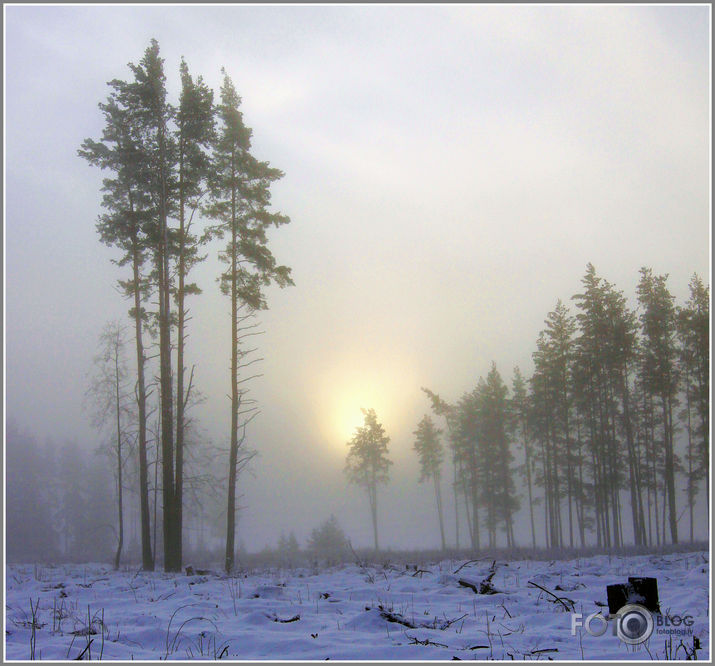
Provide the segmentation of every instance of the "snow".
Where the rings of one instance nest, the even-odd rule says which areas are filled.
[[[391,660],[513,659],[600,660],[686,658],[684,646],[692,650],[694,636],[700,640],[699,659],[709,659],[709,558],[706,551],[622,557],[605,555],[561,561],[496,561],[492,582],[496,594],[478,594],[458,581],[478,584],[492,572],[492,560],[451,560],[408,567],[404,565],[344,565],[320,571],[313,569],[279,569],[238,573],[230,577],[217,573],[191,576],[125,569],[116,572],[103,565],[8,565],[6,571],[6,660],[29,660],[34,640],[34,658],[56,660],[87,658],[109,660],[209,659],[250,660]],[[674,635],[669,647],[666,635],[654,633],[645,644],[629,647],[609,632],[597,638],[581,628],[572,636],[572,617],[563,604],[535,586],[533,582],[573,604],[584,618],[606,603],[606,585],[626,582],[628,576],[656,576],[662,613],[693,617],[692,635]],[[39,599],[33,636],[32,608]]]

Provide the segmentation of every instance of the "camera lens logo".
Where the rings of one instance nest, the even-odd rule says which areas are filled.
[[[653,632],[654,626],[653,618],[650,612],[645,608],[637,604],[627,604],[621,608],[618,612],[615,620],[616,624],[616,632],[619,638],[624,642],[631,645],[637,645],[647,640]]]

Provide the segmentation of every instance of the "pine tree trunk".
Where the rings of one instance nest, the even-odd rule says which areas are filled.
[[[436,500],[440,531],[442,550],[446,550],[446,546],[444,525],[441,494],[440,489],[439,476],[435,473],[433,476],[435,490]]]
[[[238,336],[238,280],[237,245],[238,241],[236,203],[236,189],[234,184],[232,188],[232,212],[231,231],[232,235],[231,258],[232,277],[231,282],[231,345],[232,349],[231,366],[231,422],[229,468],[227,512],[227,535],[226,540],[225,563],[226,572],[230,573],[233,569],[235,553],[235,516],[236,504],[235,500],[237,473],[238,443],[238,415],[240,399],[238,383],[238,365],[239,361]],[[232,183],[235,183],[235,169],[232,164]]]
[[[591,447],[591,467],[593,472],[594,498],[594,521],[596,530],[597,544],[599,550],[603,545],[603,534],[601,516],[600,479],[600,471],[598,459],[596,440],[595,426],[592,412],[590,415]]]
[[[553,449],[552,430],[550,421],[547,421],[546,428],[546,443],[545,441],[547,475],[546,480],[546,487],[548,499],[549,531],[551,540],[550,545],[553,548],[559,548],[561,544],[560,533],[560,528],[558,516],[558,509],[559,499],[555,458]]]
[[[229,460],[228,497],[227,502],[227,527],[225,557],[225,567],[226,573],[231,573],[234,565],[235,549],[235,537],[236,487],[237,446],[232,441],[231,446]]]
[[[118,346],[115,346],[115,400],[116,416],[117,438],[117,445],[116,449],[117,455],[118,513],[118,543],[114,563],[115,570],[119,569],[121,554],[123,546],[124,527],[123,524],[123,491],[122,468],[122,451],[121,420],[119,368],[119,353]]]
[[[637,434],[634,434],[634,449],[635,471],[635,484],[636,498],[638,505],[638,519],[640,527],[641,537],[640,536],[641,544],[646,545],[648,542],[646,532],[646,524],[643,503],[643,482],[642,459],[642,452],[641,441]]]
[[[665,444],[666,444],[665,477],[668,493],[668,508],[671,539],[673,544],[678,544],[676,505],[674,478],[673,426],[672,425],[672,404],[670,399],[663,398],[663,409]]]
[[[181,568],[178,550],[181,536],[177,531],[177,514],[175,490],[174,455],[173,386],[171,354],[170,279],[169,265],[170,261],[167,198],[167,169],[164,122],[162,118],[158,124],[157,136],[159,149],[159,164],[158,168],[160,180],[159,205],[159,243],[158,247],[159,291],[159,335],[160,357],[161,427],[163,472],[162,476],[163,494],[164,550],[164,569],[168,572],[178,572]]]
[[[178,537],[176,545],[178,563],[182,563],[183,505],[184,414],[185,403],[184,392],[184,351],[185,337],[184,333],[185,319],[184,293],[186,268],[185,263],[185,209],[183,175],[183,148],[180,153],[179,182],[179,245],[177,307],[178,312],[177,333],[177,370],[176,413],[176,458],[175,481],[176,527]]]
[[[136,394],[138,413],[138,439],[140,500],[142,569],[146,571],[154,571],[154,561],[151,541],[148,487],[147,438],[146,415],[145,360],[143,344],[141,306],[141,293],[140,286],[138,241],[135,236],[133,240],[133,285],[135,334],[137,361],[137,377]]]
[[[659,517],[660,505],[658,479],[658,471],[654,462],[652,471],[653,477],[653,497],[654,507],[653,518],[656,531],[656,545],[659,546],[664,545],[665,541],[665,536],[661,529],[661,525]],[[652,448],[655,456],[655,441],[653,441],[653,446]]]
[[[691,415],[691,405],[690,392],[688,384],[688,379],[686,376],[686,404],[687,424],[688,446],[688,485],[687,490],[688,492],[690,544],[694,542],[694,501],[695,493],[692,462],[693,462],[692,430]]]
[[[702,439],[702,467],[705,472],[705,488],[706,492],[705,503],[709,508],[710,484],[709,486],[710,476],[709,472],[710,466],[710,448],[709,444],[710,438],[709,424],[710,416],[709,384],[709,377],[708,370],[710,365],[709,360],[709,351],[706,347],[703,351],[704,360],[698,366],[703,368],[702,372],[698,372],[698,391],[700,407],[698,411],[701,417]],[[708,518],[706,522],[706,527],[708,538],[710,527],[710,516],[708,512]]]
[[[376,553],[379,552],[378,534],[377,515],[377,496],[376,481],[373,479],[368,490],[370,501],[371,514],[374,539],[374,548]]]
[[[664,483],[663,486],[662,511],[662,526],[663,544],[665,544],[666,538],[665,536],[666,532],[666,512],[668,501],[668,487],[667,483]]]
[[[631,504],[632,523],[634,536],[634,541],[636,546],[643,545],[644,535],[642,528],[641,516],[639,514],[639,501],[637,493],[636,476],[636,470],[637,464],[635,452],[635,445],[630,414],[630,399],[628,387],[627,370],[625,367],[621,368],[620,377],[621,396],[623,413],[622,417],[625,431],[628,455],[629,485]]]
[[[157,518],[158,498],[158,473],[160,462],[160,451],[161,451],[159,438],[157,438],[155,442],[155,459],[153,505],[153,552],[155,557],[157,550],[157,532],[158,522]],[[155,565],[155,561],[152,557],[152,571]]]
[[[649,515],[652,516],[652,522],[655,528],[655,545],[661,546],[659,521],[658,516],[659,512],[658,495],[658,480],[657,457],[655,438],[655,416],[651,397],[644,386],[643,388],[644,413],[646,417],[645,429],[647,452],[649,467]]]
[[[172,391],[169,307],[168,306],[169,296],[167,287],[168,273],[166,269],[168,262],[166,254],[167,245],[165,243],[161,258],[162,272],[160,291],[160,321],[159,325],[160,351],[161,432],[162,450],[162,486],[163,508],[164,564],[164,571],[175,572],[180,570],[180,564],[176,558],[176,512],[174,486],[174,456]]]
[[[532,549],[536,550],[535,531],[535,524],[533,506],[532,484],[531,475],[531,465],[528,447],[526,450],[526,463],[527,480],[529,504],[530,523],[532,543]]]
[[[476,478],[473,478],[471,486],[472,490],[472,530],[471,534],[472,538],[472,546],[476,551],[480,550],[479,516],[479,503],[477,482]]]
[[[583,459],[580,426],[579,427],[578,433],[579,449],[578,467],[579,483],[579,492],[577,498],[577,502],[576,506],[577,510],[577,516],[579,527],[579,535],[581,548],[585,548],[585,513],[586,509],[583,502]]]
[[[466,477],[466,472],[462,471],[464,477],[462,487],[462,498],[464,503],[465,521],[466,521],[469,538],[469,542],[473,548],[475,548],[474,541],[474,526],[472,518],[472,512],[470,508],[471,494],[470,490],[471,488],[471,482]],[[467,483],[470,484],[468,489]]]
[[[546,459],[546,448],[545,439],[542,435],[540,439],[542,475],[543,481],[543,496],[544,518],[544,531],[545,537],[544,542],[544,546],[548,548],[550,544],[550,539],[549,502],[548,475],[547,471],[548,467]]]
[[[566,453],[567,486],[568,518],[569,545],[572,549],[574,545],[573,510],[573,494],[574,490],[573,477],[573,465],[572,444],[570,434],[570,429],[569,408],[567,390],[567,380],[565,376],[561,376],[562,392],[561,400],[562,404],[564,431],[564,437]]]
[[[528,434],[526,416],[522,407],[520,411],[520,422],[523,439],[525,458],[525,466],[527,482],[529,509],[532,549],[536,550],[535,531],[535,524],[533,506],[533,493],[532,488],[530,444],[528,440]]]
[[[454,474],[453,489],[455,513],[455,533],[456,549],[459,550],[460,546],[459,512],[458,481],[457,465],[456,461],[453,457],[453,470]]]

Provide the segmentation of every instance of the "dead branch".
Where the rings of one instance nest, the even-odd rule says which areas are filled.
[[[576,603],[572,600],[564,597],[564,598],[559,597],[552,592],[538,584],[532,581],[528,581],[528,584],[540,589],[550,595],[554,600],[559,602],[564,607],[566,611],[571,612],[573,611]],[[572,605],[570,609],[566,602],[568,602]]]
[[[392,611],[385,609],[381,606],[378,606],[380,612],[380,616],[390,622],[396,623],[404,626],[408,628],[417,628],[417,626],[405,618],[401,615]]]
[[[411,644],[422,645],[427,646],[431,645],[441,647],[448,648],[448,645],[432,641],[427,638],[423,640],[420,640],[415,637],[406,634],[407,637],[411,639]]]
[[[300,619],[300,614],[295,614],[297,615],[284,619],[279,617],[275,614],[267,614],[267,617],[273,621],[279,623],[289,623],[301,620]]]
[[[195,368],[195,363],[192,367],[188,384],[186,391],[184,402],[184,409],[186,409],[190,395],[193,383],[194,374]]]
[[[92,640],[89,640],[83,651],[74,659],[76,660],[83,660],[85,653],[89,650],[94,639],[90,639]]]
[[[482,561],[478,559],[472,559],[474,560],[469,560],[456,569],[456,570],[452,573],[457,574],[461,569],[470,564],[476,563]]]
[[[455,623],[463,619],[469,615],[466,613],[461,616],[452,620],[445,618],[445,621],[436,626],[436,618],[435,621],[435,627],[441,630],[445,630]]]
[[[249,381],[263,376],[262,372],[261,374],[257,374],[238,381],[237,384],[242,384]]]

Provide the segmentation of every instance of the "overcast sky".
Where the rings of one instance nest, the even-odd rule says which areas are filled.
[[[252,386],[263,411],[249,435],[260,454],[253,476],[241,481],[248,507],[240,519],[241,537],[251,550],[293,528],[300,540],[333,512],[357,545],[371,544],[367,497],[344,481],[345,442],[360,419],[360,407],[374,407],[392,439],[393,484],[380,495],[382,545],[438,545],[426,543],[421,527],[434,521],[432,490],[418,487],[411,433],[429,406],[419,388],[427,385],[451,401],[472,388],[494,360],[508,384],[515,364],[530,374],[532,351],[547,312],[576,293],[588,262],[631,297],[642,265],[670,275],[670,288],[682,303],[693,271],[709,280],[710,219],[709,6],[422,6],[5,7],[6,415],[41,439],[77,437],[89,446],[94,437],[81,404],[99,333],[107,320],[126,316],[127,305],[114,289],[122,272],[109,262],[117,254],[99,244],[94,224],[100,211],[101,174],[75,155],[85,137],[100,138],[104,121],[96,105],[107,97],[109,79],[130,77],[127,63],[139,61],[152,36],[159,40],[171,96],[176,99],[180,56],[217,91],[224,65],[243,99],[244,120],[254,131],[254,154],[286,172],[274,189],[274,205],[293,220],[271,236],[275,256],[293,269],[295,288],[270,291],[261,346],[264,376]],[[229,303],[213,281],[220,268],[212,245],[210,259],[194,273],[205,294],[194,300],[187,354],[206,402],[193,413],[207,436],[220,445],[228,439]]]

